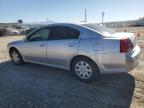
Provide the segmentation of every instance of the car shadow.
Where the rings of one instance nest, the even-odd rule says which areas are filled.
[[[129,108],[131,103],[134,90],[135,86],[135,78],[128,73],[114,74],[103,74],[99,80],[98,81],[94,81],[90,83],[85,83],[76,79],[70,72],[57,68],[52,68],[52,67],[33,64],[29,63],[19,66],[14,65],[11,61],[6,61],[1,63],[0,64],[0,105],[7,105],[16,106],[21,108],[25,107],[23,108],[29,107],[33,105],[38,106],[40,106],[44,108],[48,108],[46,106],[54,108],[60,107],[65,108]]]

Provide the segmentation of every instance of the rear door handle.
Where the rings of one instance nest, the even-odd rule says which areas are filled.
[[[72,47],[77,45],[75,44],[77,43],[68,43],[68,46]]]
[[[45,45],[47,44],[43,43],[39,45],[41,46],[39,47],[42,47],[47,46]]]

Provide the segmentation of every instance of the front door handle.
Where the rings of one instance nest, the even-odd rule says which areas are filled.
[[[75,44],[77,43],[68,43],[68,46],[72,47],[77,45]]]
[[[47,45],[43,43],[39,45],[41,46],[39,47],[43,47]]]

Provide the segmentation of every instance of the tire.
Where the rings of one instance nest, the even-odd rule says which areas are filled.
[[[12,60],[13,63],[17,65],[20,65],[24,63],[23,60],[23,59],[21,55],[18,50],[14,49],[13,48],[10,52],[10,56]]]
[[[74,72],[74,73],[78,79],[79,79],[85,82],[90,82],[95,80],[99,80],[98,79],[100,76],[100,72],[96,64],[91,60],[85,57],[79,57],[75,59],[74,59],[72,63],[72,72]]]

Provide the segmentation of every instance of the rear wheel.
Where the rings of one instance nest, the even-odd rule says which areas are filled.
[[[72,71],[74,72],[78,79],[82,80],[83,81],[89,82],[93,80],[97,80],[99,78],[100,74],[99,70],[95,63],[91,60],[85,57],[83,57],[85,58],[82,57],[74,59],[74,61],[72,63]]]
[[[16,49],[12,49],[10,52],[10,56],[14,64],[19,65],[23,63],[23,60],[21,55]]]

